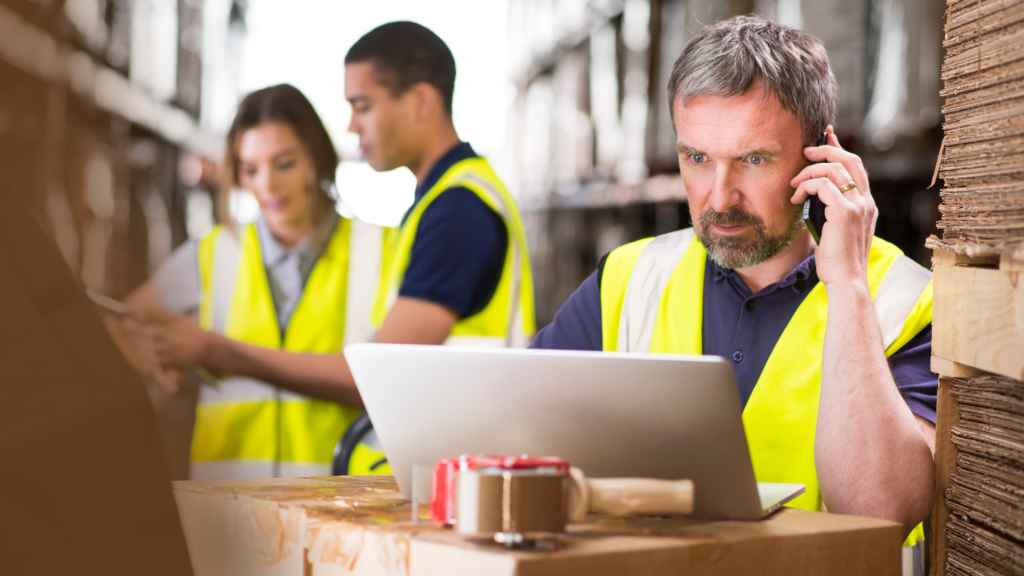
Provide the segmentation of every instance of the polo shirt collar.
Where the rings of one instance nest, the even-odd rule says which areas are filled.
[[[256,227],[265,266],[274,268],[290,256],[297,253],[302,259],[316,259],[322,254],[340,218],[336,211],[328,210],[310,233],[297,244],[290,248],[284,246],[275,238],[261,213],[256,220]]]
[[[479,157],[468,142],[461,142],[449,150],[434,163],[423,182],[415,189],[415,201],[419,201],[438,181],[452,166],[461,161],[466,159]]]
[[[800,293],[806,288],[813,286],[817,281],[815,262],[815,255],[812,254],[778,282],[765,287],[757,295],[765,295],[773,293],[786,288],[791,288],[794,293]],[[749,293],[749,289],[740,277],[733,270],[721,268],[712,260],[708,257],[707,262],[714,275],[713,279],[715,283],[729,282],[742,293]]]

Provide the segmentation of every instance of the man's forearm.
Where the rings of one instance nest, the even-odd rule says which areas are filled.
[[[361,408],[362,402],[349,367],[342,353],[321,354],[289,352],[261,347],[234,340],[213,332],[203,332],[203,344],[200,363],[212,369],[231,372],[254,378],[304,395],[325,399]],[[422,344],[441,344],[446,339],[457,317],[455,313],[444,307],[430,302],[400,296],[376,338],[380,342]]]
[[[867,284],[851,284],[828,288],[828,316],[823,355],[822,382],[816,433],[815,454],[817,471],[823,497],[830,511],[890,519],[902,523],[906,534],[926,516],[931,505],[933,481],[933,460],[927,443],[914,416],[899,393],[887,363]]]
[[[321,354],[289,352],[261,347],[230,339],[220,334],[209,333],[209,346],[202,363],[211,369],[242,374],[304,395],[333,401],[360,408],[362,403],[349,368],[342,353]]]

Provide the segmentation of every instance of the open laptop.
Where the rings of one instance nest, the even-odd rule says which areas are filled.
[[[710,356],[646,355],[569,351],[490,349],[385,344],[352,344],[344,351],[377,435],[404,495],[410,496],[412,466],[466,454],[524,454],[562,457],[591,477],[643,477],[692,480],[695,484],[695,517],[748,520],[764,518],[804,491],[804,485],[756,483],[749,453],[733,371],[725,359]]]

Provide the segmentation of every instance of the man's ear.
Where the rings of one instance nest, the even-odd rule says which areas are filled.
[[[442,111],[441,99],[437,89],[428,83],[424,82],[420,82],[413,85],[410,89],[410,94],[414,99],[416,118],[421,121],[429,119]]]

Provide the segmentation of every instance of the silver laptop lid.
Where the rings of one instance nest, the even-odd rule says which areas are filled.
[[[410,494],[412,466],[469,453],[550,455],[564,458],[592,477],[619,477],[688,478],[695,482],[695,516],[753,520],[764,516],[747,446],[732,367],[722,358],[706,356],[654,355],[568,351],[491,349],[379,344],[354,344],[345,348],[345,354],[379,439],[403,493]]]

